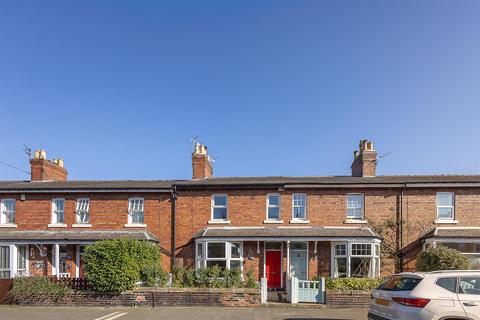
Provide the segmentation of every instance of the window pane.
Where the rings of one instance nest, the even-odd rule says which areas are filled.
[[[8,246],[0,246],[0,269],[6,269],[10,268],[10,251]]]
[[[306,195],[304,194],[294,194],[293,197],[293,205],[296,206],[305,206],[306,200]]]
[[[208,243],[207,246],[208,250],[207,255],[208,258],[225,258],[225,243]]]
[[[363,206],[363,195],[357,195],[359,194],[352,195],[354,194],[351,194],[347,195],[347,208],[362,208]]]
[[[213,217],[214,219],[225,220],[227,219],[227,208],[223,207],[224,208],[214,208],[213,211]]]
[[[307,250],[307,243],[303,242],[292,242],[290,246],[290,249],[293,250]]]
[[[437,193],[437,205],[440,206],[453,206],[453,194],[449,193]]]
[[[220,261],[207,261],[207,267],[212,267],[216,265],[222,268],[222,269],[226,269],[226,261],[224,260]]]
[[[351,277],[369,277],[371,273],[371,258],[354,258],[352,257],[350,261],[351,261]]]
[[[351,254],[354,255],[358,256],[359,255],[371,255],[372,253],[371,248],[371,244],[352,244],[352,250]]]
[[[63,211],[64,209],[64,200],[62,199],[59,199],[55,200],[55,206],[57,211]]]
[[[56,213],[57,221],[55,222],[59,223],[63,223],[64,221],[64,215],[63,211],[57,211]]]
[[[240,243],[231,243],[231,258],[240,258]]]
[[[347,277],[347,259],[346,257],[344,258],[335,258],[335,273],[336,277],[342,278]]]
[[[381,290],[392,291],[410,291],[414,289],[422,280],[423,279],[418,278],[412,278],[396,276],[391,278],[383,284],[380,288]]]
[[[227,204],[227,197],[222,195],[223,196],[214,196],[214,205],[217,206],[226,206]]]
[[[451,292],[456,293],[457,279],[458,278],[441,278],[437,280],[436,284],[441,287]]]
[[[268,205],[273,206],[278,206],[279,204],[279,196],[277,195],[269,195],[268,200]]]
[[[144,222],[144,216],[143,212],[135,212],[131,214],[132,219],[132,223],[138,223],[143,224]]]
[[[17,249],[17,269],[26,269],[27,251],[27,247],[25,246],[18,246]]]
[[[305,208],[303,207],[294,207],[294,218],[300,219],[304,219],[305,217]]]
[[[439,207],[438,210],[438,218],[441,219],[453,219],[453,209],[448,207]]]
[[[282,244],[278,242],[268,242],[270,243],[266,243],[265,247],[266,249],[275,250],[280,250],[282,248]]]
[[[230,260],[230,269],[234,269],[236,268],[240,269],[241,267],[241,261],[232,260],[231,262]]]
[[[269,207],[268,210],[268,219],[279,219],[279,208],[277,207]]]
[[[361,208],[348,208],[347,213],[348,218],[359,219],[363,218],[363,213]]]
[[[461,277],[460,280],[460,291],[459,293],[476,295],[480,295],[480,277]]]
[[[340,256],[345,256],[346,254],[346,246],[345,244],[341,244],[339,245],[335,245],[335,255]]]

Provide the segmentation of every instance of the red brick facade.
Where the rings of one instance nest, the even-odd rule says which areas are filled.
[[[436,227],[480,227],[480,180],[478,176],[466,177],[445,184],[441,177],[431,183],[431,177],[410,179],[426,183],[407,184],[400,178],[386,181],[380,177],[363,178],[375,174],[376,153],[367,141],[356,156],[352,174],[360,177],[349,177],[348,184],[335,177],[328,181],[294,185],[286,179],[279,178],[270,183],[268,179],[251,182],[246,178],[235,178],[228,183],[221,179],[206,178],[212,173],[211,163],[206,152],[196,150],[192,156],[192,161],[194,180],[163,182],[163,187],[155,191],[148,183],[122,189],[120,184],[106,187],[100,182],[89,183],[82,189],[76,183],[33,182],[45,178],[35,176],[37,162],[45,166],[46,159],[32,159],[32,182],[22,182],[20,190],[14,185],[0,189],[0,199],[15,199],[15,224],[0,225],[0,231],[23,231],[40,230],[53,231],[76,230],[80,231],[97,230],[113,231],[118,230],[147,230],[158,239],[162,254],[162,265],[170,271],[173,263],[191,267],[195,266],[195,238],[202,229],[216,227],[263,227],[268,228],[291,227],[303,228],[324,226],[342,228],[355,226],[370,227],[378,232],[387,222],[397,226],[382,235],[384,243],[390,241],[392,246],[402,245],[401,256],[404,270],[414,270],[417,254],[422,250],[422,237]],[[330,276],[332,271],[332,251],[331,240],[309,241],[307,260],[309,279],[317,275]],[[243,270],[253,268],[257,278],[263,277],[265,270],[265,240],[253,240],[243,240]],[[52,274],[52,243],[43,245],[48,257],[41,257],[37,246],[31,245],[29,249],[29,272],[36,274]],[[452,192],[454,196],[454,220],[441,224],[437,221],[437,192]],[[128,204],[130,198],[144,198],[144,226],[139,225],[135,228],[128,224]],[[228,200],[228,214],[226,222],[212,221],[212,197],[215,193],[226,195]],[[347,219],[347,194],[363,194],[363,219]],[[306,219],[301,223],[292,220],[292,196],[295,192],[306,194]],[[76,202],[78,198],[88,198],[90,202],[90,221],[88,226],[78,227],[75,218]],[[278,194],[280,198],[280,218],[274,223],[267,221],[267,194]],[[64,227],[52,227],[52,202],[54,198],[64,198]],[[67,246],[67,271],[72,277],[77,273],[78,247],[73,244]],[[385,275],[399,270],[394,260],[382,255],[381,264],[381,274]],[[282,242],[282,279],[285,284],[288,266],[286,242]],[[171,249],[175,246],[175,259],[172,259]],[[42,189],[50,185],[58,190]],[[375,154],[366,156],[365,152]]]

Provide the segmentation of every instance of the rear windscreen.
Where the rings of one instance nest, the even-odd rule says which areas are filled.
[[[393,291],[410,291],[414,289],[414,288],[423,280],[419,278],[405,277],[393,277],[388,280],[380,287],[379,288],[380,290]]]

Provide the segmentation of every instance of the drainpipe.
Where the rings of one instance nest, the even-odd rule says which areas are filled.
[[[405,183],[400,194],[400,212],[399,231],[398,229],[399,235],[400,240],[399,238],[400,253],[399,251],[400,272],[404,272],[404,264],[403,243],[403,205],[404,191],[406,190],[407,186]]]
[[[173,272],[173,269],[175,265],[176,242],[176,210],[177,190],[176,185],[172,185],[171,190],[170,188],[171,196],[171,272]]]

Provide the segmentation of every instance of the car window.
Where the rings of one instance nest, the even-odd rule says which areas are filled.
[[[462,277],[460,279],[460,283],[459,288],[460,293],[478,295],[480,295],[480,277]]]
[[[439,278],[435,284],[451,292],[456,293],[457,282],[457,278],[455,277],[452,277],[448,278]]]
[[[410,291],[414,289],[414,288],[423,280],[419,278],[403,277],[392,277],[387,281],[379,288],[380,290],[393,291]]]

